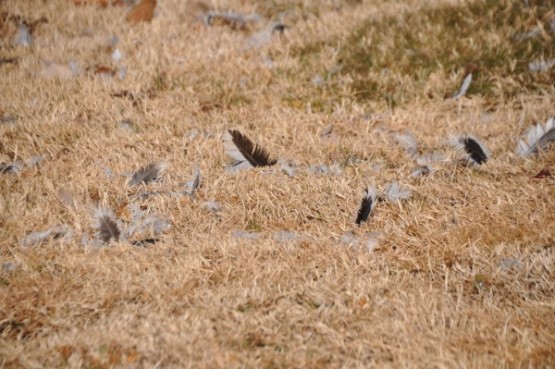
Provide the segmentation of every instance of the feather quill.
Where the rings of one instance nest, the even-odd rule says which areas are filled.
[[[97,230],[97,236],[103,243],[107,243],[112,240],[118,241],[122,233],[117,221],[111,209],[96,209],[94,216],[94,223],[92,224],[92,228]]]
[[[372,187],[368,187],[365,191],[358,213],[356,221],[356,224],[360,225],[363,222],[367,221],[370,215],[375,203],[377,195],[377,190]]]
[[[236,161],[233,165],[233,169],[236,170],[246,169],[254,167],[271,166],[277,163],[277,160],[271,159],[269,153],[263,148],[255,144],[244,135],[236,130],[229,130],[224,137],[224,143],[227,155],[228,155]]]
[[[150,182],[154,181],[158,179],[160,174],[166,167],[165,163],[151,163],[141,168],[134,173],[130,181],[129,180],[129,185],[137,185],[141,183],[145,183],[146,184]]]
[[[550,142],[555,142],[555,118],[553,117],[547,120],[543,128],[540,123],[531,127],[524,138],[518,143],[517,151],[520,156],[527,156],[538,153],[539,150],[545,150]]]
[[[193,196],[197,190],[200,186],[201,182],[201,174],[200,170],[197,165],[193,170],[193,179],[186,184],[185,194],[190,195],[188,196]]]
[[[464,150],[469,156],[469,160],[475,163],[480,165],[486,163],[491,155],[491,154],[485,145],[484,145],[475,137],[469,135],[465,135],[458,138],[457,140],[458,146]]]

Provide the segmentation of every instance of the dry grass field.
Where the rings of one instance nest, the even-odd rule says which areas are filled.
[[[215,0],[205,6],[185,0],[159,0],[151,22],[126,22],[127,4],[101,7],[98,0],[78,5],[70,0],[0,0],[0,368],[555,368],[555,148],[548,143],[526,157],[517,153],[517,145],[535,123],[543,124],[555,114],[555,7],[551,0],[323,0]],[[224,140],[228,130],[237,130],[268,151],[278,164],[233,171]],[[465,150],[452,146],[453,137],[470,134],[492,152],[483,165],[470,162]],[[355,224],[366,187],[375,187],[377,195],[368,221]],[[155,181],[132,180],[135,171],[153,163],[163,167]],[[465,95],[453,99],[467,71],[473,78]],[[197,167],[202,176],[196,193],[188,186]],[[391,184],[399,185],[406,198],[392,200]],[[99,228],[110,226],[115,237],[99,235]],[[430,173],[417,175],[419,165]]]

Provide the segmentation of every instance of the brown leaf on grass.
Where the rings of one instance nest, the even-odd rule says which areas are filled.
[[[96,65],[93,70],[95,74],[112,77],[114,76],[116,72],[115,69],[108,66],[102,65]]]
[[[142,1],[129,10],[125,18],[127,22],[135,24],[141,22],[145,21],[150,22],[154,15],[154,10],[156,6],[157,2],[156,0],[142,0]]]
[[[532,177],[532,178],[537,179],[543,179],[548,178],[553,176],[552,172],[548,169],[546,168],[542,168],[539,173]]]
[[[17,64],[19,59],[15,57],[12,58],[0,57],[0,65],[5,64]]]

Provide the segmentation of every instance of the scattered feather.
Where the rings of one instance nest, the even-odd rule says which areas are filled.
[[[332,134],[334,129],[334,125],[332,124],[327,125],[329,126],[324,127],[320,133],[320,137],[323,138],[327,138],[331,137]]]
[[[411,156],[415,156],[418,152],[418,143],[414,134],[411,131],[407,130],[404,132],[396,132],[393,136],[398,144],[404,146],[407,152]]]
[[[554,65],[555,67],[555,59],[551,59],[547,61],[543,60],[538,60],[530,62],[528,66],[529,66],[529,71],[532,73],[543,73],[548,72]]]
[[[219,203],[212,201],[207,201],[202,204],[201,207],[211,212],[216,213],[221,211],[221,206]]]
[[[470,64],[466,69],[464,78],[461,86],[457,92],[450,98],[453,99],[458,99],[466,95],[467,92],[469,88],[473,78],[473,73],[479,68],[474,64]]]
[[[22,23],[23,24],[19,24],[17,33],[15,38],[14,43],[17,46],[30,47],[32,43],[32,37],[30,31],[30,29],[26,25]]]
[[[235,238],[237,238],[249,240],[255,240],[259,238],[260,237],[260,233],[245,231],[241,230],[237,230],[232,232],[232,236]]]
[[[134,246],[141,247],[146,247],[146,246],[154,244],[159,241],[159,239],[153,238],[147,238],[145,239],[133,241],[130,243]]]
[[[382,232],[371,232],[366,235],[368,238],[366,242],[366,248],[369,253],[371,253],[376,250],[381,243],[382,242],[383,234]]]
[[[254,24],[259,22],[263,18],[256,13],[248,15],[242,13],[229,11],[227,12],[216,12],[212,11],[207,13],[206,19],[206,23],[211,26],[216,25],[223,26],[227,26],[235,30],[248,30],[248,28]]]
[[[160,174],[166,167],[166,163],[151,163],[141,168],[133,174],[131,179],[128,184],[132,186],[137,185],[141,183],[147,184],[154,181],[158,180]]]
[[[470,161],[479,165],[486,163],[491,155],[491,154],[485,145],[484,145],[475,137],[469,135],[465,135],[457,138],[456,143],[457,148],[462,149],[469,155],[468,161]]]
[[[340,175],[342,172],[341,168],[339,165],[335,164],[329,167],[323,164],[322,164],[311,166],[306,170],[310,173],[320,175]]]
[[[157,4],[157,0],[143,0],[131,8],[125,17],[126,21],[130,23],[135,24],[142,22],[149,22],[153,19],[154,15],[154,10]]]
[[[116,48],[111,54],[111,56],[112,60],[116,62],[120,61],[123,57],[123,52],[118,48]]]
[[[266,45],[270,43],[275,32],[283,33],[286,27],[284,24],[277,22],[272,22],[265,28],[260,31],[255,33],[248,38],[246,42],[246,49],[259,49]]]
[[[5,174],[9,173],[16,174],[20,173],[23,167],[22,163],[16,162],[12,162],[14,163],[1,163],[0,166],[0,172],[1,174]]]
[[[377,195],[377,190],[372,187],[368,187],[365,191],[358,213],[356,220],[356,224],[360,225],[362,223],[367,221],[375,204],[376,199]]]
[[[254,167],[271,166],[277,163],[277,160],[271,159],[269,153],[263,148],[255,144],[244,135],[236,130],[229,130],[224,137],[224,142],[226,153],[236,161],[232,166],[233,170],[237,171],[242,169],[246,169]]]
[[[549,143],[555,141],[555,118],[551,117],[546,122],[544,126],[540,124],[531,127],[523,139],[518,144],[517,151],[520,156],[527,156],[538,153],[539,149],[543,151],[547,149]]]
[[[418,177],[427,175],[431,173],[431,170],[429,166],[425,165],[420,165],[416,167],[415,167],[411,173],[410,175],[413,177]]]
[[[294,177],[296,173],[296,165],[292,161],[284,160],[279,160],[280,168],[286,175],[290,177]]]
[[[500,260],[498,265],[501,270],[504,271],[508,271],[512,269],[518,270],[523,268],[523,262],[516,258],[505,258]]]
[[[301,238],[302,237],[295,233],[289,231],[281,230],[283,231],[279,231],[275,232],[273,236],[274,240],[280,243],[291,242],[301,239]]]
[[[111,209],[96,209],[94,216],[94,222],[91,227],[97,231],[96,236],[104,243],[109,243],[112,239],[117,242],[122,234],[122,233],[118,222],[113,213]]]
[[[60,189],[59,187],[57,194],[62,203],[71,208],[75,208],[76,207],[76,203],[73,194],[66,189],[62,187]]]
[[[152,236],[157,236],[166,231],[171,227],[170,222],[166,220],[162,219],[157,216],[150,216],[145,219],[138,221],[132,232],[126,232],[131,236],[139,234],[148,234]]]
[[[11,262],[5,262],[3,263],[2,264],[2,270],[6,272],[13,272],[17,269],[18,265],[18,264]]]
[[[352,247],[358,246],[359,241],[358,240],[355,235],[354,232],[351,231],[347,233],[342,235],[340,239],[340,241],[341,243],[349,246]]]
[[[200,170],[198,166],[195,166],[193,170],[193,178],[191,181],[187,182],[186,187],[184,191],[184,193],[190,196],[193,196],[200,186],[201,182],[201,174]]]
[[[386,199],[389,201],[394,201],[405,200],[409,199],[412,195],[412,191],[408,188],[399,184],[400,183],[394,182],[390,184],[389,184],[386,190]]]
[[[0,124],[12,124],[16,123],[17,119],[15,116],[9,114],[5,114],[0,116]]]
[[[42,231],[33,232],[24,237],[21,242],[22,246],[29,247],[37,245],[46,241],[51,238],[54,239],[58,239],[63,237],[67,239],[73,236],[73,231],[66,225],[61,225],[63,226],[58,226]]]
[[[29,167],[39,166],[46,158],[46,156],[44,155],[39,155],[37,156],[33,156],[25,161],[25,165]]]

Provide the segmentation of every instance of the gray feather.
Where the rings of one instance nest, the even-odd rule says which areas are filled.
[[[524,138],[518,143],[517,151],[520,156],[528,156],[532,154],[537,154],[539,150],[545,150],[550,142],[555,142],[555,118],[548,119],[543,128],[540,123],[531,127]]]
[[[152,163],[140,169],[133,174],[133,176],[129,182],[129,185],[137,185],[141,183],[145,183],[146,184],[150,182],[154,181],[158,179],[160,174],[165,168],[167,164],[161,163]]]
[[[96,236],[104,243],[109,243],[112,239],[118,241],[122,233],[119,226],[118,222],[113,213],[111,209],[96,209],[94,216],[94,222],[91,227],[97,231]]]

